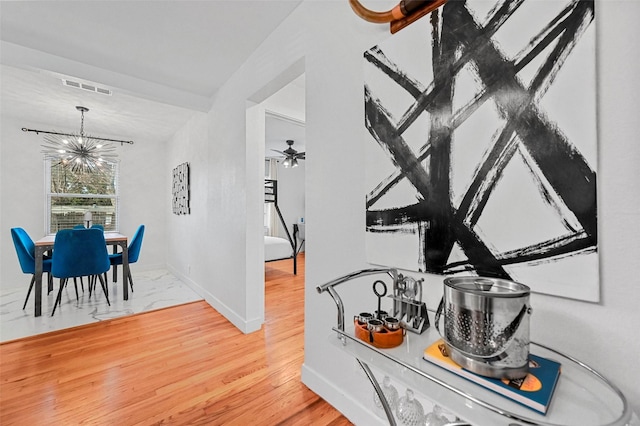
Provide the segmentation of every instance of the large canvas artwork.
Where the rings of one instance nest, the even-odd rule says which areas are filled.
[[[598,302],[599,298],[596,180],[597,157],[594,1],[478,0],[454,0],[364,52],[364,88],[366,143],[366,231],[367,259],[370,263],[446,275],[473,274],[511,279],[531,286],[532,291]]]

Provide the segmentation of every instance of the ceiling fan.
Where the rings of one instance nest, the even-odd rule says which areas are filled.
[[[283,166],[286,168],[292,167],[291,168],[298,166],[298,160],[305,160],[305,152],[299,152],[292,147],[295,141],[291,140],[286,140],[288,148],[283,151],[272,149],[272,150],[286,156],[283,162]]]

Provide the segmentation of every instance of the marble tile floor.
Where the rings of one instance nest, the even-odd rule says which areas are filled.
[[[27,293],[29,276],[24,275],[24,287],[0,291],[0,342],[7,341],[105,320],[201,300],[202,298],[167,270],[134,272],[134,292],[129,291],[129,300],[123,301],[121,276],[116,284],[111,281],[111,273],[108,273],[109,299],[112,306],[108,306],[105,296],[98,284],[95,293],[89,298],[86,279],[84,281],[85,290],[83,294],[78,280],[79,301],[76,301],[75,290],[71,281],[63,291],[61,304],[52,318],[51,314],[60,283],[54,278],[54,290],[47,296],[46,291],[46,276],[43,285],[42,308],[43,316],[35,318],[34,313],[34,293],[31,294],[26,309],[21,310]]]

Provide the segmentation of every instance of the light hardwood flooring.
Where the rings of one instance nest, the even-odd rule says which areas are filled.
[[[205,302],[197,302],[12,341],[0,345],[0,425],[144,425],[148,424],[247,425],[350,425],[349,421],[300,382],[300,371],[303,359],[304,255],[300,258],[297,277],[291,275],[291,261],[265,263],[266,321],[261,331],[244,335]]]

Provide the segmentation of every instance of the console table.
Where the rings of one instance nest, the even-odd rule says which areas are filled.
[[[391,425],[396,424],[393,414],[369,365],[374,366],[386,374],[407,384],[463,421],[455,424],[509,426],[539,425],[544,426],[625,426],[631,421],[632,413],[626,398],[618,388],[601,374],[579,360],[543,345],[531,342],[530,353],[556,360],[562,364],[562,372],[549,409],[546,415],[540,414],[428,362],[422,358],[424,349],[441,337],[433,326],[421,334],[407,332],[402,345],[389,349],[379,349],[356,337],[352,323],[345,324],[344,305],[335,288],[338,285],[366,275],[384,274],[394,280],[399,275],[395,269],[365,269],[339,278],[316,288],[319,293],[327,292],[333,298],[338,310],[337,325],[329,335],[329,342],[355,357],[365,372],[381,401]]]

